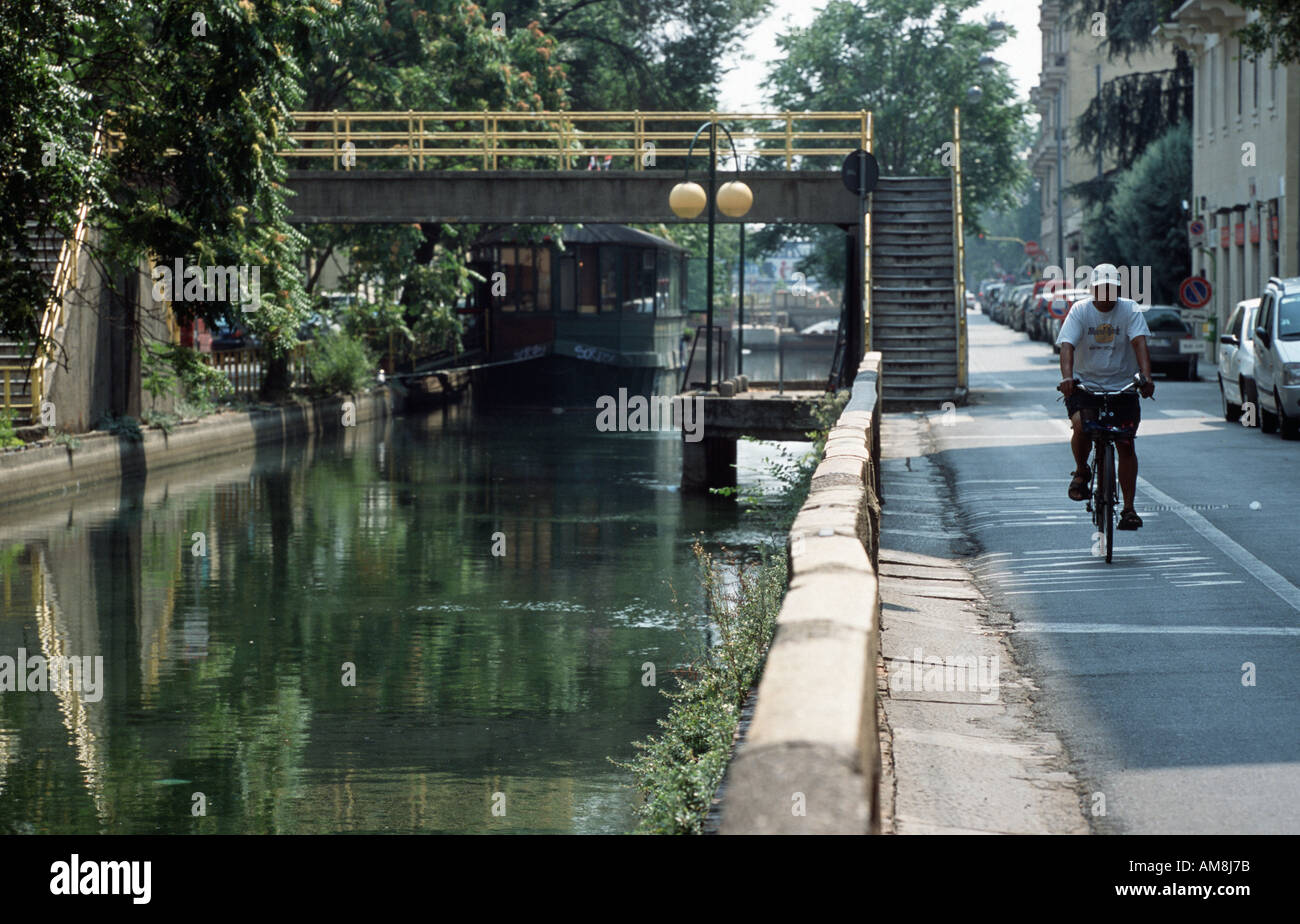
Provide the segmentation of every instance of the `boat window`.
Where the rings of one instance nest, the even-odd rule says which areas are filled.
[[[536,277],[534,269],[534,249],[530,247],[518,247],[517,285],[519,294],[519,306],[521,311],[532,312],[536,309]]]
[[[666,250],[658,250],[657,255],[656,304],[656,313],[661,316],[674,314],[673,305],[671,295],[673,287],[671,282],[674,266],[671,252]]]
[[[639,312],[645,314],[654,314],[655,302],[656,274],[656,251],[648,248],[641,251],[640,274],[641,279]]]
[[[596,247],[592,245],[580,245],[577,249],[578,253],[579,294],[578,307],[579,313],[594,314],[598,309],[598,279],[597,254]]]
[[[496,262],[497,271],[503,275],[499,278],[493,275],[491,288],[494,307],[506,312],[516,312],[518,289],[517,280],[516,247],[501,247],[498,251],[498,258]]]
[[[619,293],[619,273],[621,268],[618,248],[602,244],[599,248],[599,253],[601,297],[600,302],[602,313],[616,311],[618,307]]]
[[[572,311],[576,308],[577,290],[577,256],[573,249],[558,256],[559,292],[559,311]]]
[[[539,311],[550,311],[552,307],[551,270],[552,262],[552,253],[549,247],[543,246],[535,250],[536,275],[537,279],[536,302]]]

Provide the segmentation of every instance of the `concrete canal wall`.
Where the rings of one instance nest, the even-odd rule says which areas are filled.
[[[349,398],[333,397],[271,409],[222,413],[175,427],[170,434],[154,429],[142,430],[142,440],[101,432],[80,434],[78,448],[70,451],[62,445],[49,443],[0,454],[0,506],[79,491],[101,482],[188,463],[206,461],[220,455],[330,432],[350,424],[391,417],[405,410],[405,391],[387,387]],[[345,401],[352,401],[354,409],[345,422]]]
[[[879,647],[879,592],[877,578],[880,518],[880,471],[881,353],[866,354],[847,405],[831,431],[807,497],[789,533],[789,582],[758,691],[752,723],[727,772],[719,834],[802,833],[874,833],[879,829],[877,798],[881,764],[877,722],[876,672]]]

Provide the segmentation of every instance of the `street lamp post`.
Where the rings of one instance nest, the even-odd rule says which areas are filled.
[[[699,127],[692,138],[687,154],[683,180],[672,189],[669,198],[670,207],[678,217],[690,219],[696,217],[707,207],[708,217],[706,284],[706,392],[713,389],[713,351],[712,347],[716,207],[729,217],[740,218],[752,208],[753,196],[747,185],[740,181],[740,162],[732,136],[727,127],[712,119]],[[690,161],[697,140],[707,127],[709,134],[709,176],[707,192],[697,184],[688,180]],[[717,187],[716,143],[719,127],[727,135],[736,165],[736,179]]]

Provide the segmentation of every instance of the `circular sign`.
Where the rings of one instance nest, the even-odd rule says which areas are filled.
[[[1201,236],[1205,233],[1206,227],[1204,221],[1196,219],[1189,223],[1189,233],[1193,236]]]
[[[1027,241],[1024,246],[1025,255],[1032,256],[1038,255],[1041,252],[1037,241]]]
[[[872,154],[862,149],[857,149],[846,156],[841,169],[843,183],[850,193],[857,194],[870,192],[875,188],[879,175],[878,163]]]
[[[1194,276],[1186,278],[1179,286],[1179,298],[1186,307],[1193,309],[1198,309],[1207,305],[1211,298],[1212,290],[1210,283],[1202,277]]]

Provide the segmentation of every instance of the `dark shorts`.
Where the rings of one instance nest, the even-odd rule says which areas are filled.
[[[1109,398],[1109,405],[1115,416],[1108,421],[1111,425],[1121,427],[1129,431],[1131,436],[1136,434],[1140,423],[1140,396],[1134,393],[1130,393]],[[1083,419],[1096,419],[1096,411],[1101,405],[1101,399],[1084,391],[1076,386],[1071,395],[1066,400],[1067,416],[1073,417],[1074,413],[1084,410]]]

